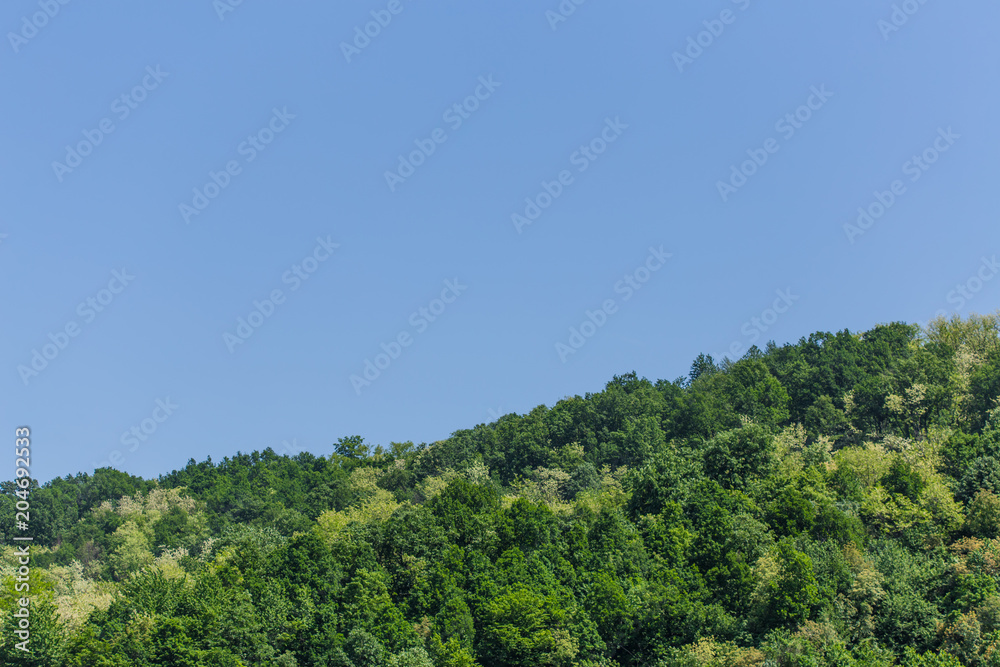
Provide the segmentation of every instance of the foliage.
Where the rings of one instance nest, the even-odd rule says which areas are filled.
[[[35,539],[29,580],[33,654],[17,650],[13,610],[19,606],[19,561],[14,547],[0,548],[0,665],[132,666],[429,667],[517,666],[850,667],[1000,666],[1000,316],[938,319],[923,329],[897,322],[862,332],[818,332],[794,343],[754,348],[741,360],[697,357],[685,379],[650,381],[630,372],[614,377],[604,389],[465,429],[432,444],[369,445],[359,436],[339,437],[327,455],[280,456],[271,450],[188,464],[153,481],[106,469],[29,486]],[[0,483],[0,533],[8,545],[21,488]]]

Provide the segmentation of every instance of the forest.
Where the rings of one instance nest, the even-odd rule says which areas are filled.
[[[0,489],[0,662],[0,664],[70,667],[503,667],[1000,666],[1000,314],[936,319],[924,327],[897,322],[857,332],[815,333],[794,343],[751,348],[739,361],[698,355],[685,378],[651,381],[631,372],[614,377],[603,389],[457,431],[442,442],[371,444],[358,436],[332,435],[328,453],[280,455],[269,449],[198,462],[149,480],[107,468],[32,485],[31,652],[17,650],[14,528],[18,486],[11,480]]]

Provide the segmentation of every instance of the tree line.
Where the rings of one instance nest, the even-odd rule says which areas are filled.
[[[863,332],[815,333],[792,344],[754,347],[739,361],[698,355],[686,377],[652,382],[631,372],[613,378],[604,389],[461,430],[442,442],[371,446],[358,436],[340,437],[328,456],[276,454],[273,449],[196,462],[150,481],[108,468],[33,485],[32,655],[15,649],[11,611],[16,604],[14,547],[0,551],[0,664],[72,667],[293,667],[566,667],[1000,666],[1000,316],[933,320],[926,328],[895,322]],[[17,486],[0,483],[0,542],[12,544]]]

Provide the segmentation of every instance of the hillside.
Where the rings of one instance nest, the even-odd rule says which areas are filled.
[[[32,657],[14,649],[16,549],[5,545],[0,562],[0,664],[105,667],[169,666],[434,667],[858,665],[1000,665],[1000,316],[971,316],[917,326],[894,322],[863,333],[816,333],[793,344],[752,349],[736,363],[699,355],[685,379],[649,381],[633,373],[616,376],[602,390],[456,432],[443,442],[370,446],[357,436],[339,438],[328,456],[280,456],[271,450],[197,462],[149,481],[107,468],[32,486]],[[12,545],[17,485],[5,481],[0,498],[0,538]]]

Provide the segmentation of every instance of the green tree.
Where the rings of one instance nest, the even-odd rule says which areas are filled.
[[[339,438],[334,448],[334,452],[339,456],[348,459],[358,460],[366,458],[370,452],[370,447],[364,443],[364,437],[356,435]]]
[[[572,665],[579,651],[578,644],[566,629],[567,615],[557,600],[551,597],[541,595],[525,588],[520,588],[505,593],[487,604],[483,610],[483,628],[478,653],[480,662],[486,667],[528,667],[545,666],[560,667]]]
[[[776,378],[772,375],[764,362],[758,359],[748,359],[735,363],[725,374],[726,380],[723,385],[723,391],[731,406],[737,413],[747,416],[755,422],[767,427],[773,428],[785,422],[789,417],[788,405],[790,400],[786,390]]]
[[[31,667],[64,667],[66,656],[66,640],[64,634],[64,625],[57,616],[55,607],[50,601],[33,599],[27,609],[30,635],[22,646],[28,648],[27,652],[18,648],[18,644],[25,641],[24,637],[18,636],[15,632],[20,630],[19,619],[14,617],[12,610],[8,610],[0,621],[0,664],[12,667],[18,666]]]
[[[716,480],[726,488],[743,489],[751,479],[767,476],[775,469],[777,462],[773,438],[765,429],[758,425],[753,424],[721,433],[706,444],[704,459],[706,472],[709,477]]]
[[[758,585],[755,594],[757,623],[760,628],[786,627],[793,628],[810,617],[820,601],[820,595],[811,560],[807,555],[795,549],[791,542],[786,539],[777,544],[774,554],[763,562],[758,563]]]

